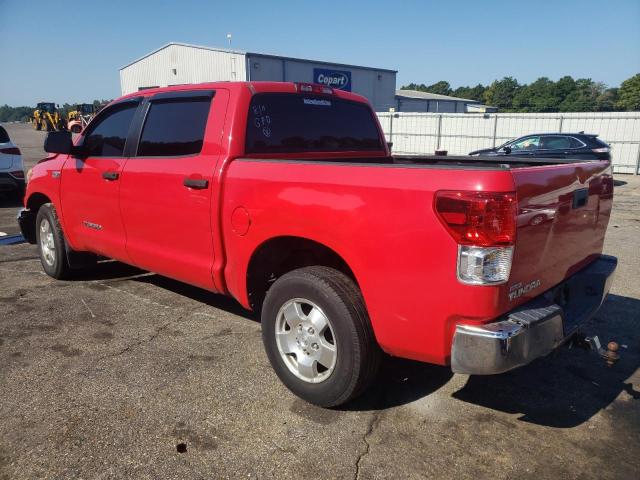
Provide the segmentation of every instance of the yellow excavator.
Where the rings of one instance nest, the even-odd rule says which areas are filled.
[[[92,104],[76,104],[74,110],[69,111],[67,118],[67,129],[73,133],[80,133],[86,126],[89,122],[96,114],[99,108]]]
[[[41,102],[36,105],[31,121],[33,128],[37,130],[50,131],[64,130],[66,127],[66,123],[56,107],[55,103],[47,102]]]

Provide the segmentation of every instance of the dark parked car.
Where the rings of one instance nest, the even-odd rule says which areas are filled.
[[[581,133],[552,133],[527,135],[508,142],[498,147],[473,151],[468,155],[495,156],[501,156],[505,155],[522,157],[557,158],[593,160],[610,160],[610,146],[601,140],[594,134],[587,134]]]

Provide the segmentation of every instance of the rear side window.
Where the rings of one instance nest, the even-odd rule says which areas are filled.
[[[570,148],[575,149],[582,148],[586,145],[584,143],[577,139],[573,137],[570,137]]]
[[[600,139],[596,137],[589,137],[593,145],[594,144],[597,148],[600,148],[609,147],[609,145],[607,143]]]
[[[366,151],[382,150],[383,148],[376,121],[370,108],[364,104],[327,96],[288,94],[265,94],[255,94],[250,103],[246,136],[246,153],[292,153],[315,152]]]
[[[201,151],[203,143],[206,124],[211,102],[211,98],[194,98],[190,99],[153,101],[147,114],[137,152],[137,156],[177,156],[197,154]]]
[[[549,150],[562,149],[566,149],[570,148],[571,142],[569,137],[561,136],[546,136],[542,138],[542,144],[541,148]]]
[[[10,141],[8,134],[5,129],[1,126],[0,127],[0,143],[6,143]]]
[[[90,131],[86,134],[83,145],[87,152],[88,156],[95,157],[122,157],[124,150],[126,140],[132,120],[138,105],[138,103],[131,102],[110,107],[100,118],[96,118],[97,124],[91,124]]]

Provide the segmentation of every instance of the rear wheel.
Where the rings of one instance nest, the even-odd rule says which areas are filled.
[[[284,275],[275,282],[266,295],[262,311],[262,330],[263,342],[270,361],[278,376],[291,391],[308,402],[325,407],[336,406],[347,402],[363,392],[375,378],[380,362],[381,352],[375,340],[361,293],[353,281],[341,272],[330,268],[316,266],[298,269]]]

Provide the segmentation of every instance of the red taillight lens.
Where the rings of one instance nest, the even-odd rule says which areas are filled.
[[[4,154],[13,155],[21,155],[19,148],[15,147],[11,147],[9,148],[4,148],[0,149],[0,153]]]
[[[18,171],[14,171],[10,172],[10,175],[14,177],[14,178],[23,179],[25,178],[24,171],[20,170]]]
[[[435,205],[436,211],[442,223],[457,242],[462,245],[487,246],[513,245],[515,241],[517,205],[515,193],[462,191],[440,191],[436,193]]]

